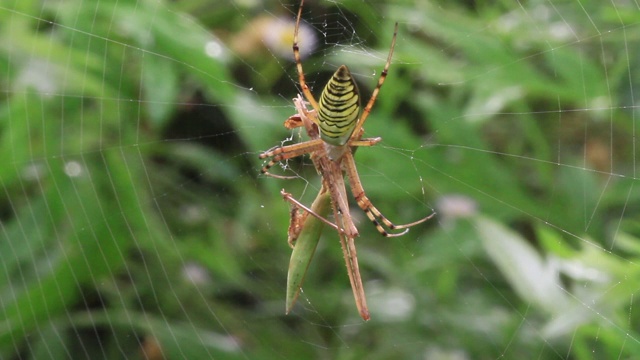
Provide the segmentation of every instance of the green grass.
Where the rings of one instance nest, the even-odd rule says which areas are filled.
[[[640,237],[634,96],[640,77],[637,56],[639,9],[595,1],[536,3],[487,2],[435,4],[427,1],[323,2],[308,4],[303,17],[315,28],[319,46],[303,64],[316,93],[338,64],[348,64],[367,100],[384,63],[395,20],[401,25],[390,73],[366,126],[368,136],[383,136],[383,144],[357,152],[358,168],[368,195],[391,221],[410,222],[437,210],[437,217],[398,239],[382,239],[354,205],[361,236],[356,242],[372,320],[364,324],[357,314],[336,233],[325,230],[305,281],[304,290],[290,315],[284,315],[287,268],[291,251],[286,242],[289,208],[279,195],[282,187],[310,205],[321,185],[310,160],[288,164],[301,178],[287,181],[259,176],[258,154],[291,135],[281,124],[294,111],[291,100],[298,92],[294,64],[262,46],[258,17],[292,16],[298,4],[235,2],[223,5],[210,1],[82,1],[55,2],[23,1],[0,5],[0,152],[4,157],[0,172],[0,358],[143,358],[159,348],[166,358],[451,358],[628,359],[640,353],[636,292],[640,285]],[[468,217],[457,217],[437,204],[458,194],[476,206]],[[205,44],[222,50],[221,56],[208,56]]]

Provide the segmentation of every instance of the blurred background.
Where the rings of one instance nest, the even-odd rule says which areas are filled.
[[[640,287],[640,178],[638,174],[638,115],[640,12],[637,2],[567,1],[307,1],[299,38],[305,72],[316,96],[339,64],[347,64],[357,79],[363,99],[368,99],[384,65],[396,20],[400,26],[390,73],[365,127],[367,136],[383,136],[381,144],[359,150],[356,159],[363,185],[374,204],[395,223],[410,222],[437,211],[436,217],[399,238],[382,238],[352,200],[352,213],[361,235],[355,242],[372,319],[364,323],[357,314],[336,232],[325,230],[297,304],[290,315],[284,315],[286,277],[291,250],[286,243],[290,209],[278,193],[284,188],[307,205],[315,198],[321,183],[308,156],[273,167],[276,174],[296,177],[290,181],[261,176],[259,154],[272,146],[305,140],[305,134],[281,126],[294,111],[292,100],[300,91],[291,52],[297,1],[219,0],[84,0],[70,1],[0,0],[0,261],[0,359],[258,359],[262,358],[405,359],[632,359],[640,353],[638,294]]]

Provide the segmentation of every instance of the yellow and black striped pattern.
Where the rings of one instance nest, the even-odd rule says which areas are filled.
[[[360,102],[358,88],[347,67],[343,64],[333,75],[325,87],[320,97],[319,104],[319,115],[318,115],[320,131],[322,140],[332,145],[341,146],[347,143],[356,125],[359,116]]]

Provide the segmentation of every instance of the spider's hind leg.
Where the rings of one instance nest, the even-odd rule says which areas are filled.
[[[352,154],[347,151],[342,161],[349,180],[352,192],[358,205],[366,214],[369,219],[375,226],[379,233],[386,237],[397,237],[406,234],[409,230],[409,228],[424,222],[435,216],[435,212],[421,219],[411,223],[398,225],[395,224],[389,220],[374,206],[366,195],[361,183],[357,172]],[[398,233],[393,233],[387,232],[381,224],[381,223],[391,230],[405,230]]]

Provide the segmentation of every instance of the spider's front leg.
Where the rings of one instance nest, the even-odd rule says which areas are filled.
[[[260,159],[272,158],[261,170],[261,173],[270,176],[283,178],[282,176],[274,175],[268,172],[271,167],[279,162],[300,156],[308,153],[312,153],[322,148],[323,144],[322,140],[318,139],[315,140],[311,140],[301,143],[285,146],[277,146],[259,155]]]
[[[301,143],[285,146],[275,146],[259,155],[260,159],[272,158],[261,170],[261,173],[270,176],[278,178],[289,179],[294,177],[283,176],[271,174],[268,170],[276,163],[309,153],[314,160],[314,155],[317,151],[322,149],[324,142],[320,139],[318,127],[316,123],[316,114],[315,110],[308,110],[301,95],[293,99],[297,114],[290,116],[284,123],[285,128],[289,129],[293,129],[304,126],[310,140]]]

